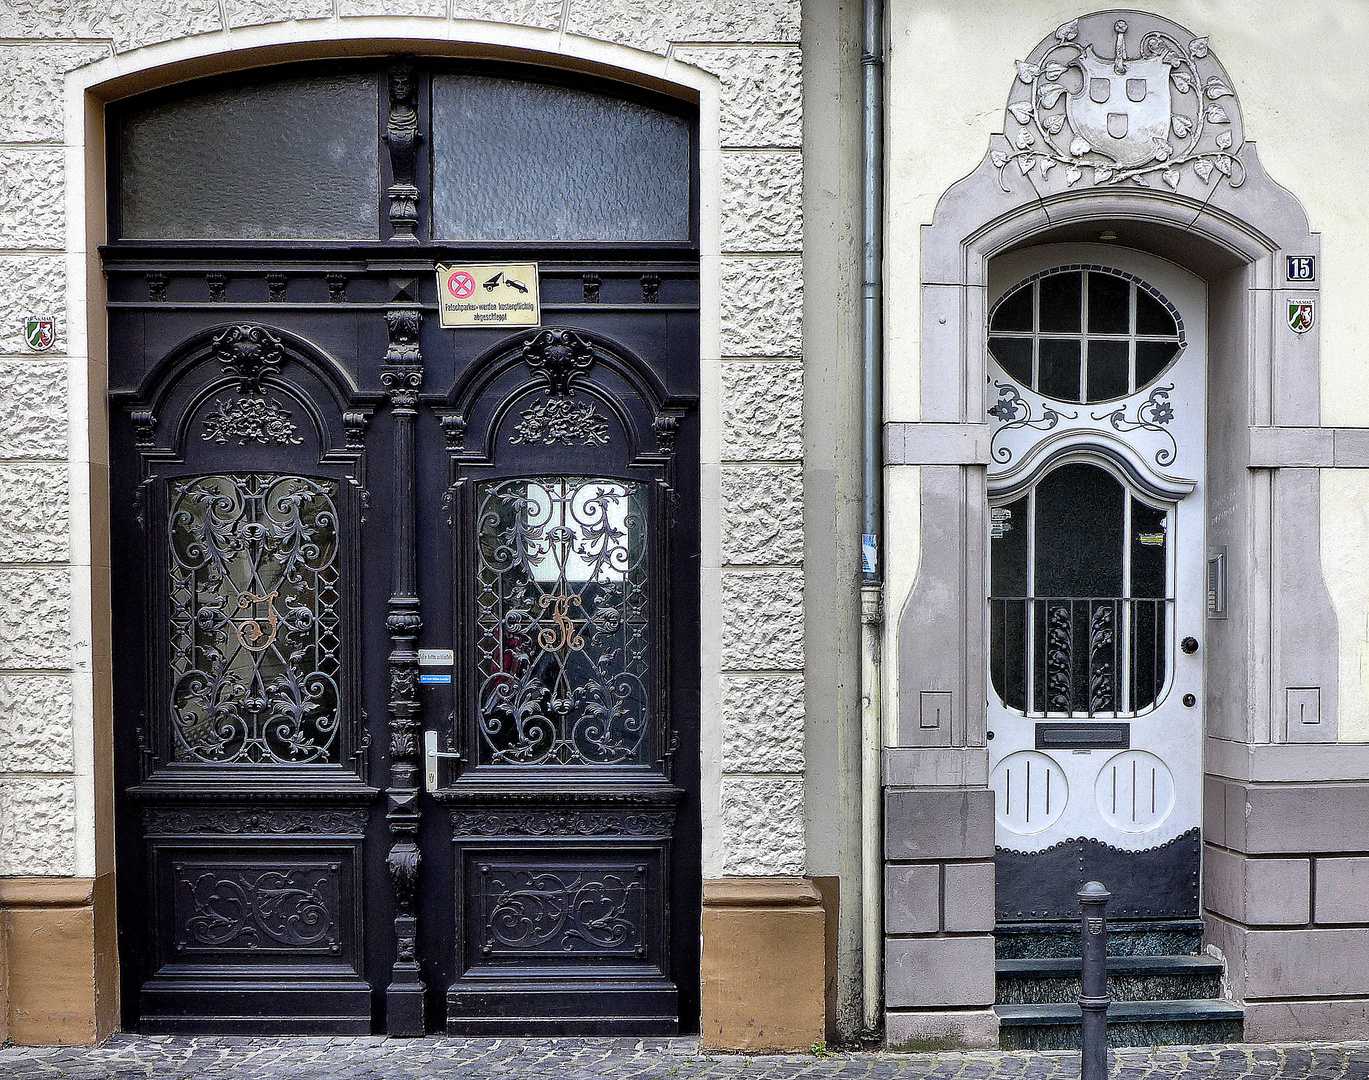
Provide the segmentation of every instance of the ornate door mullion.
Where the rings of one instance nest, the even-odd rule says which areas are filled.
[[[390,770],[386,813],[391,843],[386,862],[395,895],[396,956],[387,993],[386,1027],[391,1036],[421,1036],[424,1032],[424,985],[417,956],[417,919],[415,905],[420,859],[417,837],[420,821],[418,777],[418,728],[421,708],[417,692],[419,634],[422,626],[416,587],[416,464],[414,432],[423,371],[418,339],[422,313],[414,308],[386,310],[389,344],[381,376],[394,415],[394,518],[392,548],[392,591],[388,606],[390,701]]]

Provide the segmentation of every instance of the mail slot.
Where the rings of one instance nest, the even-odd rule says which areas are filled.
[[[1126,723],[1095,723],[1039,723],[1035,725],[1035,748],[1039,750],[1110,749],[1130,749],[1130,725]]]

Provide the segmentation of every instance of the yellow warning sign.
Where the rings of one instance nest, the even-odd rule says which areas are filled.
[[[468,264],[437,267],[440,322],[442,327],[490,327],[536,326],[540,324],[538,263],[514,264]]]

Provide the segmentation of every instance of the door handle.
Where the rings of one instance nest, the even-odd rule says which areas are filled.
[[[442,751],[438,750],[438,734],[436,730],[428,729],[424,733],[425,790],[430,794],[438,789],[438,775],[439,759],[444,758],[462,760],[462,755],[456,752]]]

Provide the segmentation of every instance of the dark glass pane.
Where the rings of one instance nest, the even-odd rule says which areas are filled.
[[[639,765],[652,749],[647,740],[653,721],[649,691],[654,660],[649,633],[653,618],[648,583],[646,485],[631,481],[560,476],[486,481],[477,486],[479,538],[475,603],[481,762],[508,765]]]
[[[990,507],[991,536],[990,543],[991,570],[990,635],[989,645],[991,678],[996,691],[1006,706],[1025,709],[1026,640],[1025,635],[1027,602],[1021,598],[1027,596],[1028,498],[1024,497],[1006,505]]]
[[[1167,512],[1149,506],[1132,498],[1131,574],[1131,595],[1138,598],[1132,605],[1132,698],[1130,707],[1134,710],[1148,707],[1163,684],[1165,659],[1164,642],[1167,586]]]
[[[538,240],[689,240],[691,160],[690,125],[686,119],[636,103],[565,87],[483,76],[439,75],[433,79],[434,231],[442,239]]]
[[[1118,333],[1125,334],[1130,332],[1130,282],[1109,274],[1090,272],[1088,283],[1088,329],[1090,333]]]
[[[1037,391],[1047,397],[1069,401],[1080,401],[1080,340],[1067,340],[1040,339],[1039,349]]]
[[[1132,502],[1131,575],[1131,596],[1161,599],[1166,596],[1167,562],[1167,512],[1153,508],[1133,498]]]
[[[1047,276],[1039,280],[1039,329],[1043,332],[1070,332],[1077,333],[1081,331],[1082,277],[1081,272],[1067,272]]]
[[[992,332],[1028,332],[1032,330],[1033,304],[1033,290],[1031,285],[1019,288],[1002,302],[995,311],[990,328]]]
[[[373,74],[285,79],[251,86],[215,90],[128,113],[120,124],[120,202],[123,237],[146,239],[377,239],[379,206],[377,82]]]
[[[1127,341],[1091,340],[1088,345],[1087,401],[1098,401],[1125,395],[1129,389],[1129,370],[1128,345]]]
[[[991,354],[1010,379],[1022,385],[1030,386],[1032,381],[1032,339],[1016,338],[990,337],[989,348]]]
[[[1177,354],[1179,347],[1178,342],[1155,342],[1137,341],[1136,346],[1136,388],[1140,389],[1156,379],[1164,370]]]
[[[1122,575],[1124,491],[1119,481],[1100,467],[1082,463],[1072,463],[1059,467],[1040,481],[1036,488],[1035,593],[1038,597],[1116,597],[1121,595]]]
[[[202,764],[267,766],[337,762],[342,649],[338,517],[336,481],[276,474],[238,473],[176,479],[169,483],[168,561],[171,716],[175,760]]]
[[[1145,290],[1138,287],[1136,291],[1137,317],[1136,332],[1143,335],[1177,335],[1177,326],[1172,314],[1166,306],[1158,301]]]

